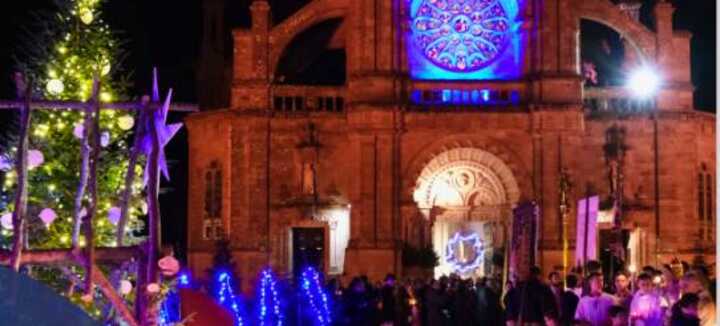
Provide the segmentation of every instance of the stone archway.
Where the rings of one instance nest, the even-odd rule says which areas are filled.
[[[489,262],[495,254],[501,251],[505,244],[506,234],[510,221],[511,209],[520,200],[520,189],[512,171],[501,159],[491,153],[472,147],[460,147],[441,152],[426,164],[419,175],[413,195],[413,199],[421,213],[432,224],[432,246],[440,258],[440,265],[435,269],[436,276],[452,273],[456,271],[452,264],[453,255],[447,253],[449,249],[457,244],[452,240],[456,235],[476,237],[481,240],[483,248],[480,252],[470,252],[467,257],[459,257],[461,261],[469,257],[473,262],[476,255],[482,255],[478,265],[463,276],[477,276],[492,273],[492,266]]]

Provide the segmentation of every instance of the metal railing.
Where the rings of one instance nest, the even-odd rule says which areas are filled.
[[[342,87],[306,86],[284,85],[272,87],[272,109],[274,112],[291,113],[307,113],[316,112],[341,113],[345,111],[345,97],[346,89]]]

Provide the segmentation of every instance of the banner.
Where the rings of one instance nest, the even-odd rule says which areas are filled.
[[[589,260],[597,260],[597,227],[599,207],[599,196],[592,196],[578,201],[577,212],[577,228],[576,239],[575,262],[575,266],[583,266]]]
[[[529,274],[530,267],[534,265],[536,261],[537,249],[537,243],[539,228],[538,224],[539,214],[539,208],[535,202],[527,202],[519,205],[513,210],[513,220],[510,249],[509,270],[510,275],[514,275],[523,278]]]

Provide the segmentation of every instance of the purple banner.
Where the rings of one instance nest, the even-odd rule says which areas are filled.
[[[597,223],[599,208],[599,196],[594,196],[578,201],[577,212],[577,228],[576,239],[575,262],[575,266],[583,266],[589,260],[597,260]]]
[[[533,202],[519,204],[513,211],[513,221],[510,250],[509,271],[510,275],[515,275],[522,277],[528,275],[531,266],[535,264],[537,251],[537,239],[539,210],[537,205]]]

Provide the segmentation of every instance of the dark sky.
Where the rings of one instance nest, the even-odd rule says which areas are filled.
[[[124,31],[122,36],[128,43],[129,56],[122,65],[127,69],[134,72],[133,79],[135,84],[131,94],[144,94],[149,91],[151,67],[157,66],[160,73],[161,88],[174,87],[174,101],[195,102],[195,75],[199,52],[201,31],[201,13],[200,0],[110,0],[105,4],[104,17],[114,29]],[[693,80],[696,87],[696,107],[715,112],[716,4],[711,0],[676,0],[676,28],[690,30],[693,34]],[[187,136],[184,131],[168,146],[167,153],[172,162],[171,183],[165,184],[167,193],[161,196],[164,219],[163,229],[165,242],[175,245],[178,249],[183,248],[186,230],[185,219]],[[53,0],[28,0],[24,1],[4,1],[0,8],[2,15],[0,22],[0,82],[0,98],[12,98],[14,93],[10,77],[13,70],[12,54],[23,39],[22,28],[28,28],[31,12],[52,7]],[[233,26],[249,26],[247,5],[251,0],[229,0],[228,23]],[[271,0],[276,21],[286,17],[309,0]],[[180,120],[182,116],[174,115],[171,119]],[[645,17],[650,6],[645,6]]]

